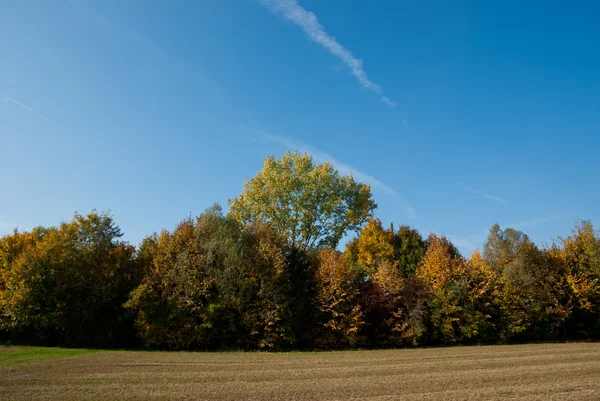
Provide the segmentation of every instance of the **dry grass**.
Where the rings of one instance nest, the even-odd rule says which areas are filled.
[[[436,349],[303,353],[187,353],[110,351],[18,364],[0,366],[0,400],[165,400],[169,399],[184,400],[278,400],[283,399],[306,400],[336,400],[359,399],[385,400],[408,399],[489,399],[512,398],[545,400],[554,399],[600,399],[600,344],[581,344],[564,344],[444,348]]]

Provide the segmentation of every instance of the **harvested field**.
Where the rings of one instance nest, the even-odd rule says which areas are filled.
[[[491,399],[512,398],[544,400],[555,399],[600,399],[600,344],[575,343],[563,344],[439,348],[432,349],[298,353],[214,353],[106,351],[89,353],[80,351],[45,351],[39,348],[0,347],[0,400],[204,400],[278,400],[283,399],[306,400],[336,400],[359,399],[384,400],[409,399]],[[44,358],[31,357],[37,353],[46,353]],[[27,358],[16,358],[19,353],[29,354]]]

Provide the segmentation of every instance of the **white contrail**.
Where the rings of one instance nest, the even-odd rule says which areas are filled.
[[[552,214],[547,216],[535,219],[527,220],[519,222],[512,224],[508,224],[505,226],[521,230],[522,229],[535,226],[549,222],[564,217],[560,214]]]
[[[352,166],[346,164],[339,161],[329,154],[304,143],[294,141],[263,132],[264,131],[258,131],[261,135],[267,139],[280,144],[289,149],[296,149],[301,152],[305,152],[311,155],[316,159],[323,162],[327,162],[334,166],[340,173],[351,175],[359,181],[367,183],[383,192],[396,198],[402,204],[407,215],[411,219],[419,219],[416,211],[398,192],[388,185],[368,174]]]
[[[54,123],[53,121],[46,117],[42,114],[38,112],[26,105],[2,93],[0,93],[0,97],[3,101],[12,103],[32,113],[42,119],[50,123]]]
[[[260,0],[263,5],[276,14],[281,15],[301,28],[312,41],[322,46],[335,56],[342,60],[349,68],[361,86],[378,94],[382,102],[389,107],[395,107],[396,103],[383,94],[383,91],[380,85],[370,80],[366,72],[363,67],[363,61],[353,56],[351,52],[338,42],[335,37],[329,35],[314,13],[305,9],[299,5],[297,0]]]
[[[495,202],[499,204],[507,204],[506,200],[500,197],[486,193],[486,192],[480,190],[467,185],[462,184],[458,184],[460,185],[466,190],[470,192],[478,195],[485,199]]]

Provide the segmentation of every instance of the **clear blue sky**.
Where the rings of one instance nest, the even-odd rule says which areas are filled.
[[[540,244],[569,234],[576,219],[590,219],[600,225],[600,161],[600,3],[596,1],[329,1],[307,0],[99,1],[0,0],[0,233],[69,221],[74,211],[111,210],[127,239],[135,244],[151,232],[173,227],[185,216],[198,214],[215,201],[224,205],[242,190],[243,180],[258,172],[267,153],[282,154],[289,146],[313,152],[319,159],[332,161],[341,169],[371,183],[383,223],[410,224],[426,235],[431,231],[448,235],[465,254],[480,246],[493,222],[522,229]]]

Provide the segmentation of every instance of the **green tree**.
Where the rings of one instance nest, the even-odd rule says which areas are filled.
[[[504,284],[504,298],[512,307],[511,317],[516,337],[521,340],[540,340],[561,339],[571,311],[571,295],[567,279],[566,266],[559,253],[552,249],[539,249],[534,243],[527,239],[518,246],[511,261],[505,265],[501,273]]]
[[[286,255],[286,240],[267,223],[260,221],[254,221],[249,224],[244,231],[242,242],[245,257],[244,264],[245,274],[249,280],[249,285],[243,301],[243,313],[244,325],[250,329],[249,346],[253,348],[270,349],[289,349],[297,340],[293,327],[294,311],[294,306],[290,295],[293,290],[288,276],[289,264]]]
[[[345,255],[351,262],[374,273],[378,266],[385,262],[395,265],[405,278],[413,275],[424,256],[427,248],[427,243],[423,239],[418,231],[405,225],[401,226],[397,232],[394,231],[393,225],[388,229],[383,228],[381,221],[375,218],[369,218],[366,225],[360,230],[358,237],[350,241],[346,246]]]
[[[137,325],[141,338],[147,346],[174,349],[286,349],[305,346],[310,340],[306,335],[311,329],[312,298],[314,293],[312,263],[311,257],[301,249],[290,248],[285,239],[266,222],[254,221],[242,230],[238,223],[229,217],[223,216],[220,207],[212,207],[197,218],[182,221],[173,232],[166,231],[143,240],[137,259],[146,263],[148,274],[140,286],[132,294],[127,306],[137,314]]]
[[[244,266],[240,241],[240,233],[237,223],[223,216],[219,207],[212,207],[195,220],[190,219],[184,220],[171,232],[165,230],[159,236],[151,236],[143,241],[138,257],[146,263],[148,272],[142,283],[131,294],[126,306],[137,314],[137,329],[146,346],[175,349],[217,349],[239,345],[238,340],[245,334],[241,323],[239,294],[244,294],[242,270]]]
[[[244,190],[240,196],[230,201],[230,215],[244,225],[256,220],[268,222],[295,247],[312,249],[329,246],[335,248],[346,232],[359,229],[376,207],[371,195],[370,186],[357,182],[350,176],[341,176],[330,163],[315,163],[310,155],[293,152],[287,152],[278,160],[271,156],[267,157],[262,170],[254,178],[245,181]]]
[[[284,350],[295,348],[306,348],[314,345],[314,334],[315,316],[313,305],[317,290],[314,275],[316,263],[314,255],[300,248],[293,247],[266,222],[256,221],[249,224],[243,231],[242,242],[244,257],[243,273],[247,278],[245,295],[242,296],[242,314],[245,327],[249,330],[248,347],[265,349]]]
[[[396,233],[394,239],[395,258],[398,262],[398,267],[405,277],[409,277],[413,275],[427,252],[427,243],[416,229],[403,225],[399,229]]]
[[[528,240],[528,236],[521,231],[510,228],[503,230],[500,227],[497,223],[491,227],[486,243],[484,244],[483,257],[486,263],[498,272],[506,265],[511,262],[515,255],[520,244],[524,243]]]

